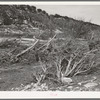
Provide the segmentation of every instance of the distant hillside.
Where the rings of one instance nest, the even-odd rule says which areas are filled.
[[[45,36],[47,33],[47,37],[49,34],[50,38],[53,34],[55,29],[56,30],[57,29],[63,33],[58,36],[62,37],[66,37],[71,36],[71,37],[80,38],[89,39],[93,32],[99,33],[96,31],[100,31],[100,26],[98,25],[93,24],[89,22],[85,22],[81,20],[76,20],[72,18],[70,18],[66,16],[61,16],[57,14],[53,15],[50,15],[45,11],[41,9],[36,8],[35,6],[23,5],[0,5],[0,25],[3,26],[1,25],[5,25],[7,26],[12,25],[16,27],[21,31],[25,34],[29,34],[34,31],[33,27],[35,27],[39,29],[40,30],[45,33]],[[2,33],[1,31],[0,34]]]

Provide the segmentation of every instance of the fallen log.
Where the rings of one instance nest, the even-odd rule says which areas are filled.
[[[33,45],[28,48],[24,50],[20,53],[15,56],[15,57],[11,59],[12,63],[14,61],[18,61],[18,57],[22,56],[24,54],[29,50],[34,48],[35,45],[39,42],[40,42],[40,40],[35,38],[36,40],[36,41]],[[44,47],[45,45],[46,47],[46,48],[42,50],[45,51],[47,49],[51,41],[55,38],[58,33],[57,33],[53,36],[54,37],[49,40],[48,41],[47,43],[42,46],[38,49],[37,50],[37,51]]]
[[[29,50],[33,48],[34,48],[34,47],[38,42],[40,40],[37,39],[35,43],[31,46],[25,50],[20,53],[16,55],[16,59],[17,58],[25,53]]]
[[[55,37],[56,37],[58,33],[57,33],[49,40],[48,41],[48,42],[36,50],[39,50],[43,48],[45,46],[47,47],[42,51],[45,51],[48,47],[51,41],[53,41]]]

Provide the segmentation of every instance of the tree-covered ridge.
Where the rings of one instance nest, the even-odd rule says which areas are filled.
[[[10,25],[12,24],[17,25],[30,24],[34,27],[38,27],[39,29],[46,30],[46,29],[53,30],[58,29],[64,32],[65,34],[63,35],[67,35],[69,34],[75,37],[79,37],[78,38],[82,37],[86,38],[85,34],[86,34],[94,30],[99,29],[99,25],[96,25],[89,22],[85,22],[81,20],[76,20],[72,18],[70,18],[66,16],[62,16],[58,14],[52,15],[50,15],[45,11],[41,9],[37,9],[35,6],[23,5],[0,5],[0,24],[3,25]]]

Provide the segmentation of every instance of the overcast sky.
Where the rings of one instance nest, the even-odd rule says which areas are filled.
[[[86,21],[90,21],[90,19],[92,23],[99,24],[100,26],[100,5],[34,5],[38,8],[40,8],[46,11],[48,12],[46,13],[53,14],[58,14],[74,18],[79,19],[84,19]]]

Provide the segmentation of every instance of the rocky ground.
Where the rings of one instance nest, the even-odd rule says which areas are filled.
[[[69,84],[54,88],[50,88],[52,89],[48,88],[48,87],[46,83],[44,83],[40,86],[35,86],[37,85],[32,83],[25,86],[24,86],[22,83],[20,87],[14,89],[13,87],[12,90],[17,91],[100,91],[100,81],[96,79],[98,78],[94,76],[92,77],[91,78],[89,81],[88,79],[80,82],[74,83],[74,82]],[[85,77],[87,77],[86,75]]]
[[[36,84],[32,84],[34,83],[29,84],[26,86],[21,85],[19,88],[14,89],[16,92],[16,90],[19,91],[37,91],[35,90],[40,91],[49,91],[47,90],[52,91],[100,91],[100,81],[98,78],[97,80],[98,76],[89,76],[85,75],[87,76],[79,76],[84,79],[80,80],[82,79],[79,80],[79,79],[76,80],[72,79],[72,82],[68,84],[60,86],[61,87],[52,88],[48,88],[48,85],[45,83],[44,83],[40,86],[36,86]],[[77,78],[79,78],[78,76]]]
[[[70,78],[68,78],[69,83],[68,84],[60,85],[59,84],[52,81],[47,80],[43,83],[41,85],[37,86],[36,81],[33,77],[32,74],[34,70],[32,65],[27,66],[23,66],[13,65],[11,69],[11,70],[0,71],[0,91],[49,91],[47,90],[52,91],[100,91],[100,70],[95,71],[97,72],[91,73],[88,75],[81,75]]]

